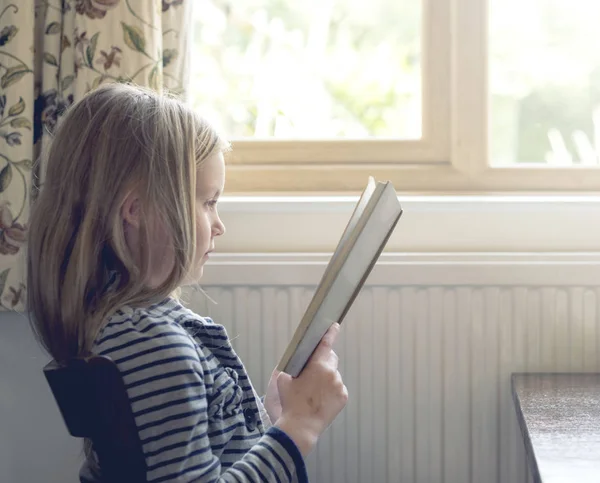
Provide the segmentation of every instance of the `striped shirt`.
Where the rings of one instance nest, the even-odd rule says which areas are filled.
[[[148,308],[122,308],[112,316],[95,341],[94,353],[111,357],[121,372],[132,408],[146,463],[148,482],[286,482],[307,481],[305,465],[298,448],[284,432],[271,425],[263,406],[252,386],[245,368],[231,346],[225,328],[186,309],[173,299],[169,298]]]

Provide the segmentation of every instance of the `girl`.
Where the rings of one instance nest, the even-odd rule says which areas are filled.
[[[298,379],[273,372],[263,407],[240,360],[234,352],[223,327],[184,308],[174,295],[180,286],[197,282],[218,236],[226,231],[217,213],[217,201],[224,188],[224,153],[229,147],[206,122],[180,101],[131,86],[113,83],[93,91],[63,116],[43,163],[47,171],[31,215],[28,254],[28,299],[33,326],[47,351],[59,362],[92,354],[107,355],[115,362],[125,382],[145,458],[148,481],[286,482],[307,480],[304,461],[319,437],[345,405],[348,395],[337,368],[337,357],[331,349],[339,328],[333,325]],[[88,452],[88,462],[81,471],[81,481],[101,481],[101,469],[93,465],[93,452]]]

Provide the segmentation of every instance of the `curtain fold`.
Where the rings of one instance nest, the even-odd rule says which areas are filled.
[[[110,82],[131,82],[161,91],[165,89],[185,98],[188,79],[192,0],[0,0],[0,310],[24,310],[26,297],[25,274],[25,254],[29,207],[37,185],[44,174],[44,165],[33,170],[34,161],[47,143],[62,112],[71,104],[99,85]]]

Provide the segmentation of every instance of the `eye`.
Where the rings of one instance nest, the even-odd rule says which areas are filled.
[[[205,206],[209,208],[210,209],[214,209],[216,206],[218,201],[217,199],[214,199],[206,201]]]

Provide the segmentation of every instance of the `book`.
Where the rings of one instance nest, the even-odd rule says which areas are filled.
[[[402,209],[393,185],[388,181],[379,183],[371,176],[356,205],[344,231],[319,283],[312,299],[278,364],[277,369],[294,377],[299,375],[322,338],[334,322],[341,323],[352,305],[393,232],[402,214]]]

